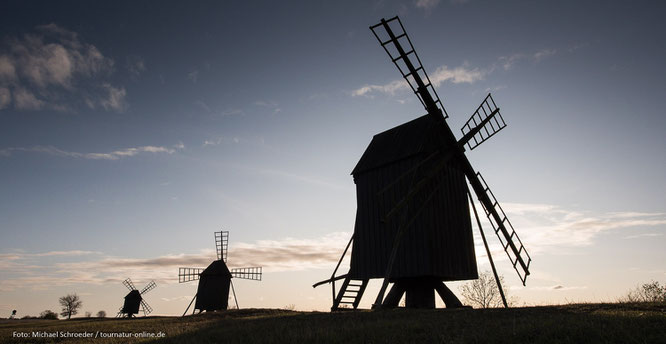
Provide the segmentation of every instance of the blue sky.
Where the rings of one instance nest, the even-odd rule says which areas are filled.
[[[148,300],[158,314],[176,314],[184,309],[197,286],[176,283],[177,266],[205,266],[214,256],[213,231],[230,230],[231,266],[264,265],[264,282],[237,281],[241,307],[281,307],[293,303],[298,309],[328,309],[331,290],[310,288],[311,284],[328,276],[353,230],[356,191],[350,173],[373,135],[422,115],[424,111],[367,28],[382,19],[399,14],[450,116],[448,123],[456,132],[488,92],[492,92],[509,127],[469,154],[473,166],[483,173],[533,257],[532,275],[523,288],[500,251],[495,254],[512,293],[526,304],[613,300],[640,282],[664,279],[666,208],[665,118],[663,108],[666,50],[662,4],[649,1],[412,1],[325,2],[172,3],[4,2],[0,7],[0,267],[0,312],[32,314],[57,306],[57,297],[72,291],[83,295],[84,310],[114,312],[124,294],[121,280],[131,276],[139,285],[155,278],[159,285]],[[479,254],[479,269],[488,269],[487,259]],[[371,302],[373,291],[369,290],[363,302]]]

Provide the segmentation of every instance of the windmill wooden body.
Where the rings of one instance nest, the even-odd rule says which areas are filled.
[[[195,280],[199,281],[196,294],[183,315],[188,311],[194,300],[196,300],[193,311],[211,311],[224,310],[228,308],[229,292],[231,288],[238,309],[238,303],[233,286],[232,278],[237,278],[255,280],[261,280],[262,274],[262,267],[257,267],[235,268],[229,269],[226,264],[227,259],[228,241],[229,231],[222,231],[220,232],[215,232],[215,239],[217,255],[217,260],[213,261],[207,268],[179,268],[179,283],[189,282]]]
[[[447,307],[461,306],[460,302],[443,282],[478,278],[470,213],[471,203],[498,285],[499,281],[481,226],[468,183],[484,210],[523,284],[529,274],[530,257],[499,204],[479,173],[474,170],[465,154],[465,146],[472,150],[505,127],[505,123],[491,95],[487,96],[462,128],[462,139],[457,139],[446,122],[447,114],[399,18],[395,17],[370,27],[375,36],[427,111],[425,115],[374,136],[370,144],[352,172],[357,191],[357,212],[354,232],[330,278],[313,286],[332,282],[333,311],[346,304],[356,309],[370,279],[383,277],[383,284],[372,307],[396,307],[404,294],[406,307],[435,308],[434,292],[439,293]],[[349,273],[335,276],[350,246],[352,247]],[[338,279],[344,281],[336,293],[335,283]],[[394,284],[386,295],[389,283]]]
[[[153,281],[149,282],[141,291],[137,290],[133,284],[130,278],[128,278],[122,282],[130,291],[124,298],[124,302],[118,314],[119,317],[123,316],[126,317],[132,317],[142,311],[145,317],[152,312],[152,307],[149,306],[143,298],[143,295],[156,287],[156,283]]]

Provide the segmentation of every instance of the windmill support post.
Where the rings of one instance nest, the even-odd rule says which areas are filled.
[[[503,304],[506,309],[508,306],[499,277],[497,273],[495,265],[484,233],[482,229],[481,223],[471,194],[468,193],[474,214],[476,219],[480,234],[482,238],[484,245],[491,267]]]
[[[234,281],[230,280],[230,284],[234,298],[236,305],[237,309],[239,309],[239,307],[235,291],[233,284],[233,282]]]
[[[183,314],[183,318],[184,317],[194,301],[196,299],[197,295],[196,293],[195,295],[191,301]]]

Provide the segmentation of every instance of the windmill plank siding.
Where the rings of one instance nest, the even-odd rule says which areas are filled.
[[[210,311],[228,309],[228,303],[230,283],[232,276],[224,261],[220,260],[216,260],[209,265],[200,275],[200,280],[197,289],[197,294],[196,298],[195,309]]]
[[[408,194],[413,181],[420,181],[437,163],[438,158],[425,163],[416,172],[416,177],[408,176],[383,193],[378,193],[436,150],[439,134],[426,115],[375,136],[352,173],[357,187],[357,212],[351,262],[350,276],[360,279],[384,277],[396,234],[401,222],[408,222],[414,219],[412,225],[405,230],[399,246],[390,279],[430,276],[436,277],[444,281],[473,279],[478,277],[467,197],[467,187],[464,174],[450,162],[431,179],[421,191],[417,193],[404,209],[397,212],[385,222],[381,221],[395,205]]]

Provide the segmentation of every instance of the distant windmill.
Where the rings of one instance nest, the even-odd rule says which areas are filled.
[[[198,309],[199,312],[206,311],[211,311],[224,310],[228,308],[229,291],[230,286],[238,309],[238,303],[233,285],[232,278],[237,278],[255,280],[261,281],[262,275],[262,267],[234,268],[229,270],[226,264],[227,258],[228,241],[229,231],[222,231],[220,232],[215,232],[215,240],[217,255],[217,260],[213,261],[207,268],[179,268],[179,283],[190,282],[190,281],[199,280],[197,292],[185,311],[183,315],[187,312],[195,299],[196,301],[193,312]]]
[[[119,312],[118,317],[124,316],[125,317],[132,317],[141,310],[145,316],[152,312],[152,308],[147,304],[143,298],[143,295],[156,287],[156,283],[153,281],[149,282],[141,291],[137,290],[133,284],[130,278],[128,278],[122,282],[130,291],[124,298],[124,303]]]
[[[506,303],[495,268],[467,181],[482,205],[513,266],[524,285],[529,273],[530,257],[499,204],[482,177],[473,168],[465,154],[465,146],[472,150],[506,126],[497,106],[489,93],[462,128],[462,139],[457,139],[445,120],[448,116],[398,16],[369,27],[427,111],[425,115],[374,136],[352,173],[357,189],[357,212],[354,232],[330,278],[313,286],[332,282],[333,296],[332,310],[337,310],[342,304],[357,308],[370,278],[383,278],[383,284],[372,307],[396,307],[404,293],[406,307],[435,308],[434,290],[438,293],[448,307],[463,306],[443,282],[478,278],[469,206],[471,204],[505,307]],[[337,270],[353,241],[350,269],[347,274],[336,276]],[[345,279],[336,295],[335,280]],[[389,282],[393,285],[384,299]]]

